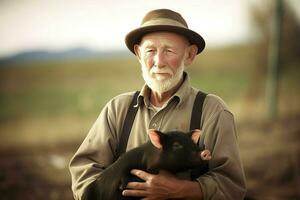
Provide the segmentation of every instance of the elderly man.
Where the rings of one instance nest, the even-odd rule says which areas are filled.
[[[190,86],[188,73],[184,72],[184,68],[192,63],[196,55],[204,49],[205,43],[202,37],[197,33],[189,29],[186,22],[179,13],[166,9],[157,9],[146,14],[140,27],[130,32],[126,37],[126,44],[130,51],[136,55],[141,65],[142,75],[146,83],[136,97],[134,92],[119,95],[106,104],[99,117],[69,164],[72,177],[72,188],[75,199],[80,199],[88,185],[96,179],[106,167],[113,163],[120,152],[119,148],[125,139],[125,152],[140,145],[148,140],[147,129],[154,129],[165,131],[175,130],[188,131],[193,118],[190,117],[198,90]],[[200,140],[212,153],[207,172],[203,175],[190,180],[183,180],[170,173],[163,171],[158,174],[152,174],[134,168],[131,172],[146,182],[129,182],[122,194],[126,196],[142,197],[146,199],[168,199],[173,198],[214,200],[229,199],[236,200],[243,199],[246,191],[244,174],[239,154],[234,118],[232,114],[220,98],[209,93],[203,100],[200,111],[196,113],[202,119],[195,125],[202,129],[202,135]],[[128,140],[122,136],[124,132],[124,122],[133,97],[136,102],[133,107],[137,109],[128,130]]]

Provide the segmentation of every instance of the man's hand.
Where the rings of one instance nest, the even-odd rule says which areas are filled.
[[[201,200],[202,194],[199,184],[196,182],[181,180],[177,178],[172,174],[166,171],[160,171],[158,175],[151,174],[141,170],[134,169],[130,172],[146,182],[129,182],[126,188],[128,188],[121,193],[125,196],[144,197],[143,200],[152,200],[150,199],[160,200],[174,198],[184,198],[189,197],[191,194]]]

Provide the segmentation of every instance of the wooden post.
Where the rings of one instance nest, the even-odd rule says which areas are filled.
[[[268,69],[266,87],[266,92],[267,112],[269,120],[273,120],[277,118],[278,112],[278,86],[280,58],[280,50],[282,23],[283,8],[282,7],[282,0],[275,0],[273,16],[271,20],[271,24],[270,41],[268,59]]]

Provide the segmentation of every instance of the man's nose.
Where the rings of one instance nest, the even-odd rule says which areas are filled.
[[[165,62],[165,57],[163,52],[160,52],[158,51],[154,58],[154,65],[158,67],[164,67],[166,63]]]

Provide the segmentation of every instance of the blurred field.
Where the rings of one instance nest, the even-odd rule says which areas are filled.
[[[1,136],[0,145],[0,189],[1,199],[72,199],[70,188],[70,177],[67,167],[70,158],[80,144],[105,103],[114,96],[120,93],[140,89],[143,83],[140,73],[139,64],[133,56],[119,58],[67,61],[54,61],[43,63],[31,63],[13,64],[6,66],[0,66],[0,132]],[[300,103],[299,82],[300,62],[293,62],[281,69],[279,87],[279,116],[274,122],[266,119],[265,82],[264,74],[260,77],[253,77],[253,70],[258,64],[254,58],[256,54],[256,49],[247,47],[229,47],[225,49],[209,49],[198,57],[195,63],[187,70],[190,74],[192,85],[204,91],[217,94],[226,101],[236,117],[241,153],[248,181],[249,194],[259,199],[269,200],[278,199],[300,199],[299,167],[300,161],[299,147],[300,121]],[[256,83],[253,96],[253,78]]]

